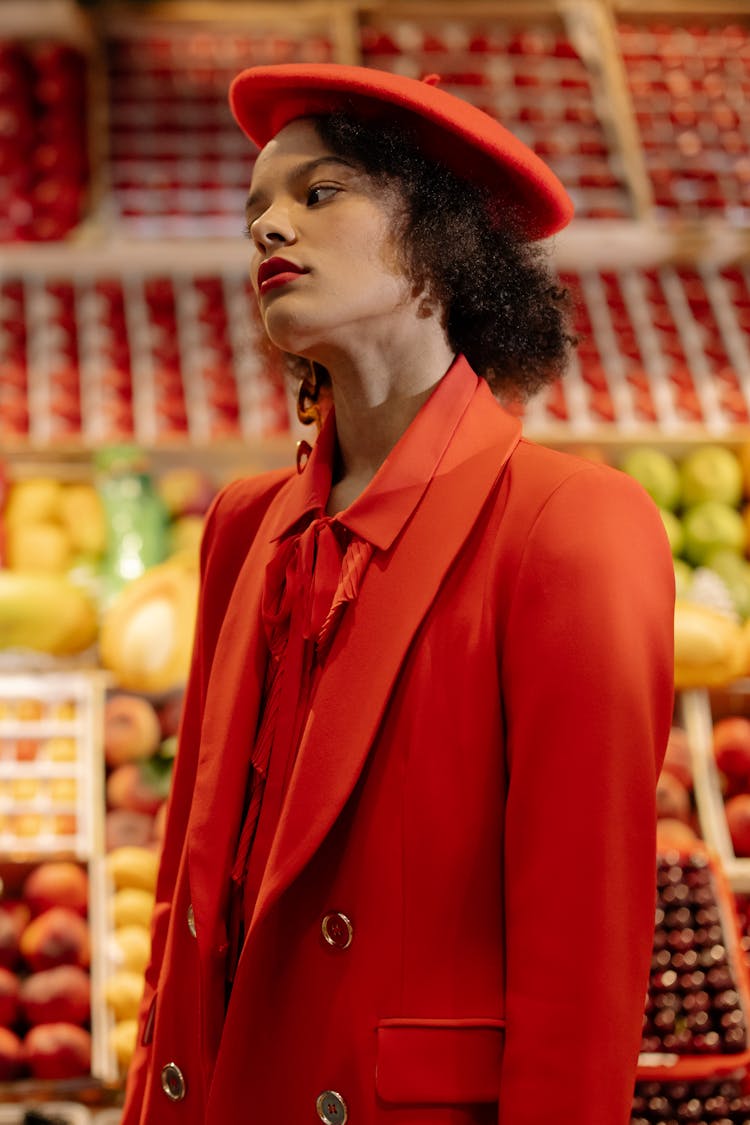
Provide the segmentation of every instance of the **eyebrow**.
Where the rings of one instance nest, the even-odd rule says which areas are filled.
[[[338,164],[350,169],[356,170],[356,165],[345,158],[331,154],[300,163],[290,170],[287,176],[287,181],[291,183],[303,178],[320,166],[330,164]],[[249,194],[245,204],[245,215],[247,216],[265,199],[262,191],[255,190]]]

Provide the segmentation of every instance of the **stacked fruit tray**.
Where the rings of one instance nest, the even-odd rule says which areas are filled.
[[[742,1070],[750,1061],[748,1022],[750,1003],[746,968],[731,896],[717,860],[697,840],[688,851],[665,851],[658,856],[656,925],[638,1077],[656,1080],[697,1080]]]
[[[79,441],[92,446],[128,437],[149,445],[181,437],[196,443],[222,438],[269,437],[288,428],[284,387],[260,348],[252,298],[245,275],[237,273],[210,276],[136,273],[127,276],[53,280],[47,277],[0,278],[0,440],[29,440],[39,445]]]
[[[101,720],[101,688],[97,677],[80,672],[42,675],[0,675],[0,854],[29,859],[61,852],[83,860],[95,853],[95,828],[92,817],[95,801],[97,734]]]
[[[619,159],[610,146],[607,129],[598,109],[604,103],[592,86],[595,81],[561,23],[552,18],[522,24],[472,18],[450,21],[430,17],[428,22],[405,18],[384,18],[374,15],[362,30],[362,56],[366,65],[419,78],[436,71],[441,76],[441,86],[489,112],[544,158],[562,179],[575,201],[578,217],[607,218],[630,217],[632,210]]]
[[[631,1125],[674,1125],[678,1122],[694,1122],[698,1125],[750,1125],[750,1096],[745,1092],[744,1085],[739,1079],[723,1079],[717,1082],[708,1079],[697,1082],[644,1082],[637,1085],[633,1105]]]
[[[307,32],[302,21],[281,28],[278,20],[274,31],[203,29],[197,31],[172,23],[160,34],[112,36],[106,45],[109,80],[109,119],[110,173],[116,210],[128,232],[140,237],[238,236],[252,167],[251,147],[233,121],[226,102],[230,80],[244,67],[269,62],[333,61],[333,47],[329,36]]]
[[[52,41],[25,43],[0,39],[0,242],[44,241],[61,239],[74,228],[83,215],[88,188],[89,170],[87,123],[87,58],[81,51],[71,45]]]
[[[625,63],[631,96],[640,130],[642,147],[658,213],[662,218],[675,215],[691,221],[713,216],[744,225],[750,224],[750,119],[745,111],[750,93],[750,24],[737,22],[699,23],[697,19],[688,26],[663,23],[641,26],[623,22],[619,26],[619,45]]]
[[[721,435],[750,421],[750,350],[746,339],[750,321],[750,270],[738,267],[696,269],[670,266],[651,270],[627,269],[563,274],[561,279],[570,290],[575,304],[575,329],[580,341],[568,375],[530,403],[525,413],[527,431],[545,433],[557,425],[568,434],[614,425],[622,434],[657,427],[662,436],[690,431]]]

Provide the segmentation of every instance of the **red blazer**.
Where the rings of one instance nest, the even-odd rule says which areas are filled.
[[[234,986],[230,1018],[224,1023],[225,910],[266,653],[258,620],[262,583],[275,529],[294,500],[297,476],[281,471],[234,484],[220,495],[208,519],[202,557],[204,577],[197,636],[168,820],[139,1046],[129,1077],[124,1125],[215,1125],[266,1120],[292,1125],[328,1119],[362,1125],[627,1125],[654,926],[654,788],[672,716],[673,568],[659,514],[636,483],[616,471],[529,444],[481,381],[424,498],[391,551],[373,557],[357,601],[344,615],[310,716]],[[346,915],[346,923],[322,933],[330,913]],[[173,1101],[162,1090],[162,1070],[171,1069]]]

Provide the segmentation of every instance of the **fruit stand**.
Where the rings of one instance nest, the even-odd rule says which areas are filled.
[[[549,248],[557,275],[572,295],[578,347],[566,376],[526,404],[507,402],[533,439],[615,465],[640,480],[660,507],[674,553],[677,584],[674,729],[659,791],[658,910],[633,1125],[679,1121],[750,1123],[750,1002],[746,964],[750,943],[750,137],[750,4],[743,0],[285,0],[274,3],[3,0],[0,17],[0,1125],[50,1121],[117,1125],[148,948],[155,875],[195,616],[198,548],[204,516],[217,489],[235,477],[292,463],[297,432],[283,369],[263,343],[254,313],[240,220],[253,160],[225,105],[228,80],[246,64],[298,60],[356,62],[417,77],[437,71],[445,87],[495,114],[552,165],[575,198],[577,219]],[[61,960],[44,955],[60,914],[68,911]]]

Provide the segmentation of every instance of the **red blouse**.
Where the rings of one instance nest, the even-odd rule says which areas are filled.
[[[373,553],[389,549],[416,509],[473,394],[477,382],[454,362],[364,491],[349,507],[334,516],[326,515],[336,449],[335,411],[330,410],[303,472],[306,483],[299,508],[277,538],[279,547],[266,571],[262,611],[268,651],[263,710],[251,756],[245,815],[231,877],[228,973],[230,986],[250,922],[299,746],[336,628],[349,604],[355,602]]]

